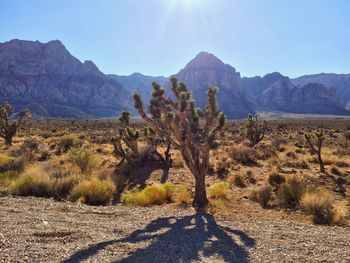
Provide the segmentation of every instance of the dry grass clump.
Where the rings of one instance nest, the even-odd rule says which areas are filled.
[[[217,214],[227,214],[228,210],[226,202],[228,200],[230,192],[230,187],[228,183],[224,182],[219,182],[212,185],[208,188],[209,208],[210,212]]]
[[[263,186],[256,188],[252,191],[251,195],[251,199],[254,201],[259,203],[262,208],[267,207],[272,197],[272,187],[270,186]]]
[[[267,160],[273,157],[277,156],[277,149],[279,148],[279,144],[274,145],[270,144],[260,143],[262,144],[256,145],[256,155],[259,160]]]
[[[82,178],[83,177],[78,174],[72,173],[71,175],[59,178],[51,179],[50,196],[52,196],[63,200],[67,198],[74,187],[79,183]]]
[[[313,221],[315,224],[338,225],[344,224],[346,220],[347,214],[348,212],[346,206],[335,203],[334,198],[330,193],[322,189],[318,189],[306,192],[301,199],[300,203],[305,212],[313,216]]]
[[[346,184],[350,185],[350,175],[346,176],[345,180]]]
[[[296,153],[292,151],[287,151],[286,154],[287,157],[294,159],[298,158],[297,157]]]
[[[342,173],[336,166],[332,165],[330,170],[332,174],[340,176],[342,175]]]
[[[230,191],[230,187],[228,183],[224,182],[217,182],[219,183],[215,183],[208,188],[208,195],[209,199],[228,199]]]
[[[308,163],[304,160],[299,160],[301,161],[294,161],[290,162],[288,161],[284,163],[285,166],[290,168],[301,169],[309,169],[310,167]]]
[[[21,158],[17,158],[9,156],[5,154],[0,154],[0,173],[6,172],[9,171],[22,171],[24,168],[25,161]]]
[[[244,165],[256,165],[257,161],[256,162],[257,157],[257,153],[255,149],[248,147],[244,145],[239,145],[241,146],[233,147],[231,151],[232,159],[237,162]]]
[[[8,188],[12,181],[16,179],[18,177],[19,173],[18,171],[5,171],[7,172],[0,173],[0,193],[6,193],[8,192]]]
[[[281,184],[277,194],[278,199],[282,204],[289,205],[296,205],[300,203],[301,198],[306,191],[307,190],[307,186],[306,182],[302,176],[296,175],[292,175],[294,176],[287,177],[285,182]]]
[[[67,152],[70,148],[79,146],[81,143],[77,135],[73,134],[66,134],[62,136],[61,137],[59,140],[58,145],[61,152]]]
[[[286,180],[284,176],[279,173],[276,169],[273,169],[268,175],[268,181],[271,186],[277,188],[283,183],[285,183]]]
[[[232,175],[227,178],[227,180],[230,184],[241,188],[245,188],[248,184],[247,179],[246,181],[245,175],[241,174],[242,173],[238,173],[233,175]]]
[[[46,197],[50,196],[51,190],[51,182],[50,178],[48,174],[44,173],[40,167],[31,167],[26,171],[22,174],[17,177],[9,186],[9,191],[11,194],[23,196],[29,196]]]
[[[98,167],[99,163],[98,159],[98,155],[94,153],[94,151],[90,149],[85,147],[80,147],[82,148],[71,148],[68,152],[68,160],[73,164],[77,166],[81,171],[83,174],[89,173],[93,170]]]
[[[231,167],[231,163],[232,161],[228,158],[226,158],[224,157],[216,163],[215,170],[218,175],[220,178],[224,178],[228,175],[230,167]]]
[[[135,188],[128,192],[121,195],[121,201],[126,204],[138,206],[145,206],[158,205],[171,202],[176,202],[185,204],[189,204],[191,201],[191,195],[184,186],[171,184],[172,183],[167,183],[160,185],[154,185],[148,186],[143,189]]]
[[[80,202],[92,205],[106,205],[110,203],[112,199],[115,188],[114,184],[108,179],[102,180],[96,177],[91,178],[82,180],[80,183],[73,188],[69,196],[69,200],[75,201],[79,200]]]

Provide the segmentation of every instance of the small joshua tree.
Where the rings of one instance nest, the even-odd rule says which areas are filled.
[[[27,109],[23,110],[17,114],[19,118],[17,119],[19,120],[10,120],[13,118],[14,108],[11,104],[6,101],[0,108],[0,137],[4,139],[5,139],[5,144],[10,146],[11,144],[12,146],[12,139],[15,135],[17,132],[23,120],[31,116],[31,112]]]
[[[165,152],[165,157],[162,156],[157,150],[158,145],[164,141],[156,136],[152,128],[148,127],[144,127],[141,132],[138,130],[130,127],[130,113],[127,111],[123,111],[119,119],[119,120],[123,127],[118,130],[118,135],[111,139],[114,147],[114,153],[118,156],[122,158],[118,165],[119,166],[126,160],[130,164],[137,162],[144,161],[151,158],[155,157],[167,164],[171,164],[170,151],[170,144],[167,144],[167,149]],[[141,135],[143,135],[147,144],[148,148],[147,153],[148,151],[148,156],[142,156],[140,150],[139,143]]]
[[[267,129],[266,125],[266,121],[260,121],[257,116],[252,116],[254,115],[249,114],[247,119],[245,123],[244,134],[246,138],[250,141],[250,146],[252,147],[259,143],[264,137],[265,133]]]
[[[209,168],[209,156],[210,146],[215,137],[216,133],[221,130],[225,122],[225,117],[223,113],[218,110],[216,95],[218,89],[214,87],[208,90],[208,102],[204,112],[200,109],[195,107],[195,102],[186,86],[182,83],[178,83],[176,78],[171,78],[172,87],[172,91],[175,97],[174,101],[164,95],[165,91],[160,85],[154,82],[152,83],[153,89],[152,97],[149,108],[150,116],[146,114],[142,100],[139,94],[134,94],[135,107],[143,119],[160,135],[165,137],[171,142],[173,146],[179,149],[184,160],[194,177],[195,181],[195,190],[193,204],[195,208],[201,211],[206,209],[208,205],[205,183],[205,179]]]
[[[325,173],[325,170],[322,158],[322,149],[323,141],[325,137],[324,132],[323,130],[319,130],[315,132],[316,141],[314,143],[313,137],[312,139],[313,136],[309,133],[308,132],[304,134],[305,139],[310,148],[310,152],[313,153],[317,153],[318,161],[320,167],[320,171],[321,173]]]

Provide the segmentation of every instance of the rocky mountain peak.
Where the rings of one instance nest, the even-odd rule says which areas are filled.
[[[81,73],[85,75],[103,75],[103,74],[93,62],[89,60],[86,60],[82,65],[81,69]]]
[[[226,64],[214,55],[208,52],[206,52],[202,51],[186,65],[185,70],[221,70],[225,69],[225,70],[229,69],[236,73],[235,69],[229,65],[227,64]]]

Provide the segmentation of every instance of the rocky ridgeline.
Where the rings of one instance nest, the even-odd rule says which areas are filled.
[[[169,89],[170,85],[168,78],[148,76],[136,73],[129,76],[107,75],[103,74],[92,61],[81,62],[70,54],[61,42],[57,40],[45,43],[17,40],[0,43],[0,101],[8,100],[19,110],[25,107],[30,109],[35,117],[84,118],[114,117],[124,109],[133,110],[133,106],[131,101],[132,93],[139,92],[146,101],[150,98],[151,90],[151,82],[155,81]],[[244,78],[231,66],[223,62],[212,54],[205,52],[201,52],[175,75],[181,81],[185,82],[192,91],[193,95],[199,106],[203,107],[206,103],[206,92],[211,85],[219,87],[218,99],[220,107],[229,118],[245,118],[248,113],[253,113],[257,110],[323,114],[350,115],[350,80],[350,75],[324,74],[305,76],[292,80],[278,73],[272,73],[262,77]]]

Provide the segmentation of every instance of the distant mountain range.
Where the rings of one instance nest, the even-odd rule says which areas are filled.
[[[124,109],[133,110],[132,93],[137,92],[141,94],[145,100],[149,100],[151,92],[151,82],[156,81],[169,90],[169,78],[160,76],[156,77],[135,73],[129,76],[105,75],[90,61],[81,62],[70,54],[61,42],[57,40],[46,43],[18,40],[0,43],[0,102],[7,100],[14,104],[18,110],[25,107],[31,109],[35,117],[48,118],[91,118],[114,117]],[[218,86],[220,90],[218,97],[220,107],[229,118],[245,118],[247,114],[262,110],[267,111],[278,111],[296,113],[304,113],[343,115],[350,115],[350,75],[340,74],[320,74],[303,76],[295,79],[291,79],[278,73],[272,73],[262,77],[242,78],[239,72],[210,53],[201,52],[174,76],[187,84],[199,106],[204,107],[206,100],[206,90],[212,86]]]

